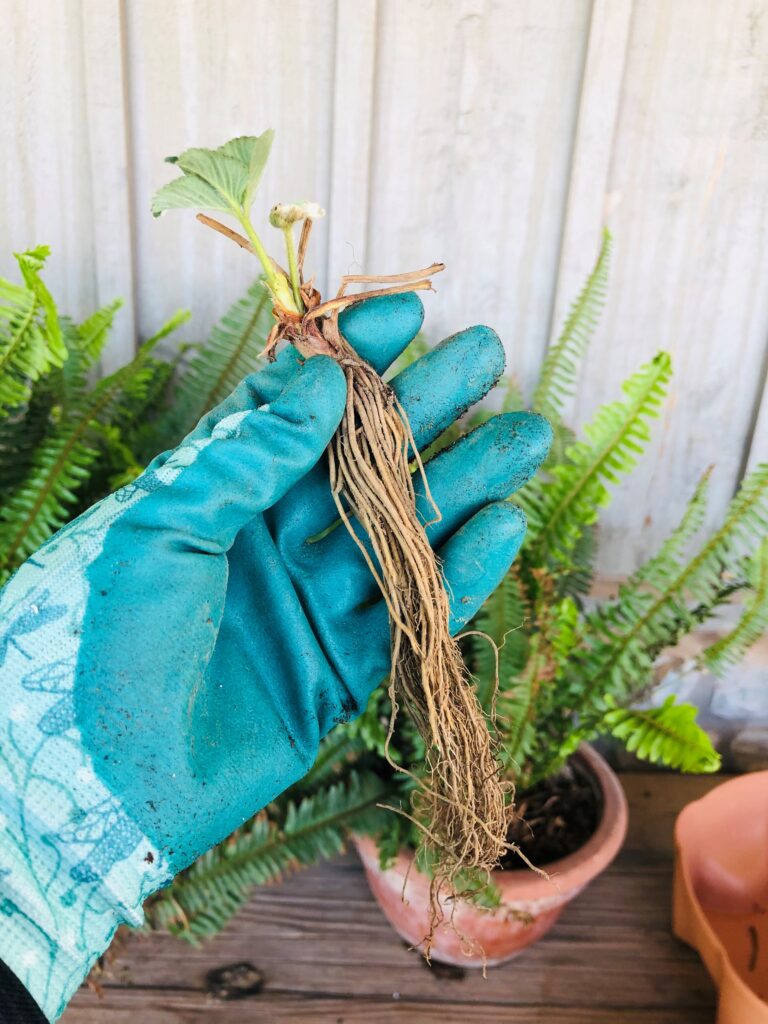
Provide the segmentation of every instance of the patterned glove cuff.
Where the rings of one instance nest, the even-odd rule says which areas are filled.
[[[61,832],[53,835],[8,792],[0,788],[0,959],[13,971],[50,1021],[56,1020],[122,922],[136,927],[143,922],[142,901],[171,878],[156,851],[110,799],[97,805],[107,827],[78,832],[66,842],[61,842]],[[133,852],[115,860],[114,851],[128,848]]]

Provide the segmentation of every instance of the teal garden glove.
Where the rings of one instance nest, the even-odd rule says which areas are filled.
[[[370,692],[389,672],[389,630],[386,609],[360,552],[342,527],[311,543],[337,520],[322,453],[340,421],[345,401],[345,379],[337,363],[321,355],[305,362],[289,349],[271,366],[247,379],[174,450],[158,456],[136,481],[98,503],[62,530],[20,568],[0,596],[0,957],[28,989],[49,1019],[56,1019],[120,923],[140,924],[144,899],[310,769],[323,734],[364,709]],[[549,449],[550,427],[533,413],[498,415],[429,463],[427,477],[443,518],[427,530],[440,556],[452,602],[452,629],[461,629],[500,581],[523,541],[523,513],[503,500],[531,476]],[[393,384],[422,448],[493,386],[503,369],[503,350],[494,332],[477,326],[452,337],[400,374]],[[358,351],[383,372],[422,326],[423,306],[415,294],[369,300],[342,315],[341,329]],[[425,521],[433,517],[423,494],[419,495]]]

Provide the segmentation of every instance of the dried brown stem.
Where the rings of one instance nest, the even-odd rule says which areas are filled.
[[[197,213],[196,218],[199,222],[223,235],[233,241],[239,246],[252,254],[257,255],[256,251],[250,241],[244,236],[240,234],[226,225],[202,213]],[[286,272],[277,261],[270,257],[272,263],[276,270],[285,276],[287,276]]]
[[[303,269],[306,253],[313,225],[313,220],[307,216],[303,222],[298,246],[297,259],[300,281],[303,285],[304,281]]]
[[[246,238],[226,225],[202,213],[198,213],[196,218],[199,222],[223,235],[233,241],[239,246],[255,255],[257,254],[250,241]]]
[[[445,263],[435,263],[427,268],[411,272],[391,275],[346,275],[341,278],[340,286],[336,298],[342,297],[348,285],[355,283],[406,283],[424,280],[445,269]],[[370,297],[368,292],[364,297]]]

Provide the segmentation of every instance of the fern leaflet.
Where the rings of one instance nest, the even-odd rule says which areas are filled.
[[[700,663],[715,673],[720,673],[732,667],[741,660],[748,649],[762,637],[768,628],[768,537],[758,547],[754,555],[747,560],[746,577],[751,588],[744,603],[744,609],[736,627],[704,650],[700,656]]]
[[[50,251],[46,245],[15,255],[25,284],[21,286],[0,278],[0,418],[7,416],[12,409],[28,402],[31,396],[33,384],[54,367],[61,367],[67,356],[54,303],[40,276],[40,272]]]
[[[614,707],[606,712],[601,722],[600,731],[609,733],[623,742],[627,749],[642,759],[686,772],[704,773],[718,771],[721,762],[709,736],[696,723],[697,708],[689,704],[675,704],[675,696],[669,696],[661,706],[643,710]]]
[[[547,352],[532,400],[532,409],[549,419],[554,427],[561,420],[564,401],[575,392],[578,376],[579,363],[587,349],[604,307],[606,299],[612,240],[608,230],[604,228],[601,247],[595,265],[578,297],[572,305],[559,337]]]
[[[602,406],[584,430],[587,440],[573,445],[567,451],[567,461],[552,468],[550,481],[535,479],[514,498],[528,514],[529,529],[525,544],[528,549],[528,558],[539,564],[554,562],[569,566],[573,550],[585,528],[596,521],[600,508],[609,503],[610,495],[606,484],[615,483],[635,466],[636,458],[650,439],[648,420],[656,416],[671,375],[670,357],[662,352],[628,379],[622,387],[627,399]]]

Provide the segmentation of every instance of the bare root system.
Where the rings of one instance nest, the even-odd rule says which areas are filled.
[[[412,819],[422,831],[424,845],[433,848],[432,927],[424,942],[427,957],[433,933],[457,894],[457,879],[467,872],[489,873],[508,849],[507,835],[512,816],[511,784],[502,779],[493,739],[457,645],[449,630],[450,608],[441,570],[418,514],[411,462],[415,460],[427,498],[434,508],[434,521],[439,520],[407,418],[394,393],[374,369],[357,354],[339,331],[338,314],[346,306],[379,295],[431,288],[430,275],[443,269],[439,263],[423,271],[389,278],[345,277],[337,297],[324,303],[310,281],[300,288],[306,312],[300,316],[275,306],[276,323],[266,346],[269,355],[282,338],[306,355],[326,354],[337,360],[347,377],[347,398],[344,416],[328,450],[331,488],[339,515],[364,557],[388,606],[391,626],[390,737],[401,708],[411,717],[425,743],[426,767],[414,797]],[[353,283],[384,286],[362,294],[346,295],[346,287]],[[301,266],[311,222],[306,222],[299,248]]]

